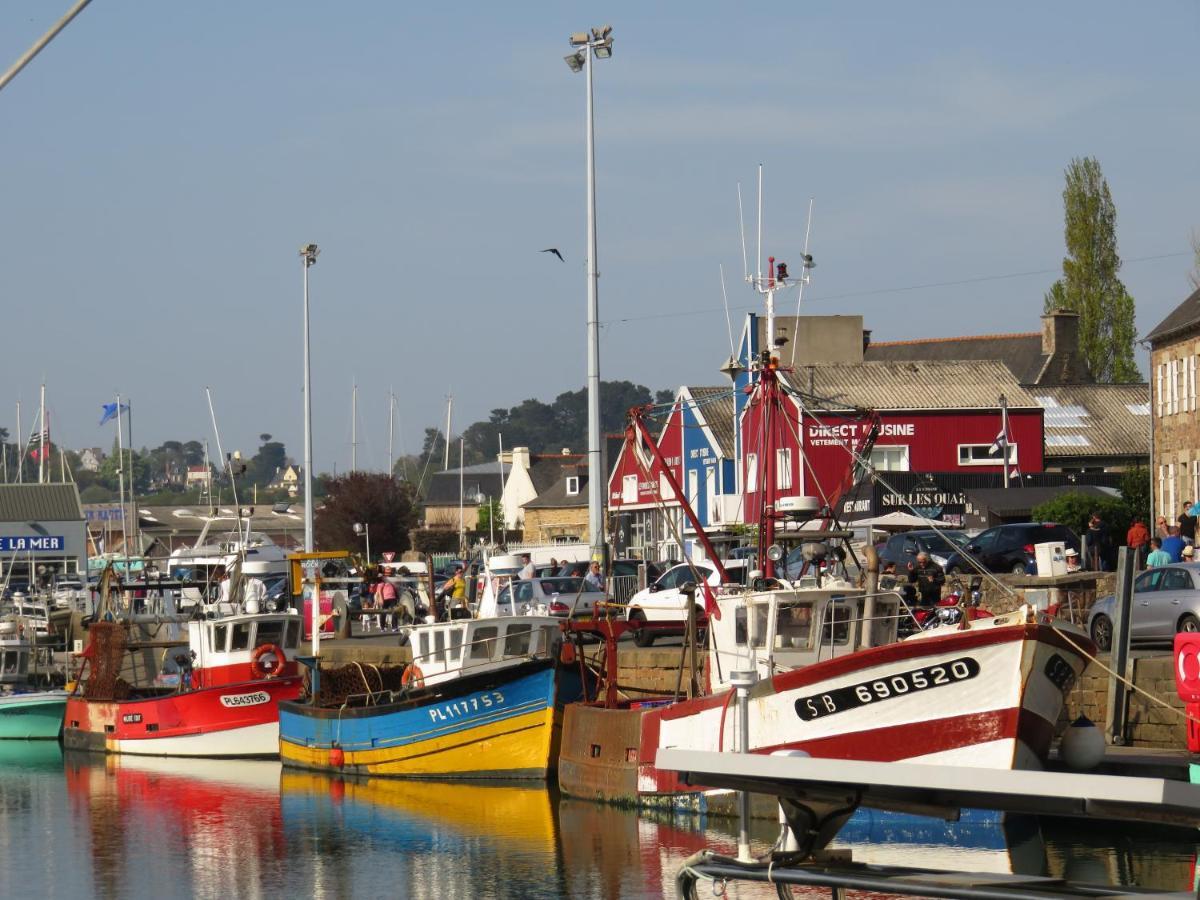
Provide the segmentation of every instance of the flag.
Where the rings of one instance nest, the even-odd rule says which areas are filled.
[[[120,408],[118,412],[118,404],[115,402],[111,403],[102,404],[103,414],[98,424],[102,426],[118,416],[119,412],[127,412],[130,407],[126,404],[120,404]]]
[[[721,613],[712,588],[706,581],[702,581],[702,586],[704,593],[704,606],[706,615],[714,619],[721,619]]]
[[[990,450],[990,455],[1000,455],[1004,454],[1008,445],[1007,437],[1005,431],[1002,429],[995,438]]]

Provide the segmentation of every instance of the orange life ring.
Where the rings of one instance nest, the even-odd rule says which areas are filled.
[[[262,679],[269,679],[279,675],[287,662],[287,658],[283,650],[276,644],[269,643],[260,645],[253,651],[250,664],[254,675]],[[263,658],[271,654],[277,659],[277,663],[272,666],[266,665]]]
[[[424,679],[422,670],[414,664],[410,664],[403,670],[401,681],[404,687],[424,688]]]

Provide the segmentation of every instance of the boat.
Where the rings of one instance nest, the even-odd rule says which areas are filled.
[[[704,683],[688,697],[636,703],[620,698],[614,685],[595,702],[574,704],[566,711],[558,783],[566,795],[633,804],[704,807],[706,792],[655,766],[657,755],[664,748],[731,752],[741,746],[753,753],[803,752],[815,757],[1011,768],[1038,768],[1047,756],[1065,698],[1096,648],[1084,630],[1023,605],[1012,613],[929,630],[899,642],[896,628],[903,608],[899,594],[876,590],[878,565],[861,588],[838,576],[834,540],[850,537],[834,528],[811,528],[815,499],[780,496],[773,467],[777,449],[768,442],[790,418],[785,398],[794,393],[776,355],[765,350],[754,364],[757,376],[747,412],[761,422],[762,447],[760,549],[764,572],[745,586],[729,584],[711,591],[703,585],[708,620]],[[717,570],[720,560],[643,421],[644,410],[633,410],[626,435],[654,481],[660,473],[678,500]],[[796,580],[774,564],[788,555],[776,540],[789,537],[800,543],[806,564]],[[749,721],[744,734],[730,710],[738,689],[750,692]],[[615,656],[618,627],[606,634],[607,654]]]
[[[98,621],[89,628],[89,643],[83,654],[84,667],[74,691],[66,702],[62,742],[66,749],[105,753],[184,757],[273,758],[278,754],[278,703],[299,697],[302,680],[295,657],[300,647],[300,617],[296,612],[260,613],[252,608],[233,614],[187,620],[187,642],[153,641],[147,646],[129,638],[130,622]],[[150,683],[133,686],[122,676],[135,674],[138,651],[157,651],[160,647],[166,664]]]
[[[198,583],[204,587],[191,586],[182,588],[178,608],[186,610],[206,601],[205,593],[214,592],[221,573],[237,570],[246,578],[266,580],[288,576],[288,554],[267,535],[250,530],[250,519],[226,515],[208,517],[193,546],[176,548],[169,556],[167,567],[171,578],[178,581]],[[215,541],[209,540],[210,530],[214,524],[223,522],[231,525],[228,534]]]
[[[461,619],[407,628],[414,661],[406,666],[347,666],[315,670],[307,697],[280,705],[279,753],[284,766],[336,773],[432,779],[546,779],[554,773],[563,705],[579,696],[583,682],[578,668],[560,664],[560,619],[537,614]]]
[[[31,683],[31,663],[39,658],[39,648],[26,637],[23,620],[12,618],[0,619],[0,740],[58,740],[62,728],[63,714],[68,694],[65,690],[49,689]]]

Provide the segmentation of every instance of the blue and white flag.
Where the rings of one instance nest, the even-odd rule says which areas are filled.
[[[118,404],[115,402],[102,404],[103,414],[99,424],[102,426],[118,416]],[[129,405],[121,403],[120,406],[120,412],[127,412],[129,409]]]
[[[990,449],[990,455],[1004,455],[1008,444],[1007,436],[1003,429],[998,434]]]

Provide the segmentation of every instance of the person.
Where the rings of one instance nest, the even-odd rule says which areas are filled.
[[[929,557],[928,552],[920,551],[917,555],[915,563],[908,563],[909,582],[913,585],[920,598],[920,604],[924,606],[935,606],[941,598],[941,590],[946,578],[941,567]]]
[[[599,561],[592,561],[588,574],[584,578],[585,584],[589,590],[604,592],[604,579],[601,573],[601,567]]]
[[[554,574],[558,577],[569,577],[572,573],[572,564],[570,561],[564,560]]]
[[[376,597],[380,576],[376,573],[362,589],[361,602],[362,613],[360,617],[361,630],[365,633],[370,631],[374,616],[370,613],[379,606]]]
[[[1185,545],[1185,546],[1182,552],[1182,562],[1191,562],[1195,561],[1195,550],[1193,545]]]
[[[1182,553],[1185,546],[1183,539],[1179,535],[1179,530],[1178,526],[1170,526],[1168,537],[1161,540],[1161,550],[1167,554],[1170,558],[1169,562],[1176,563],[1182,561]]]
[[[266,588],[263,582],[260,578],[247,578],[245,586],[245,601],[247,609],[252,609],[262,612],[266,611],[265,607],[266,593]]]
[[[1068,573],[1080,572],[1081,566],[1078,552],[1072,548],[1068,548],[1065,552],[1066,569]]]
[[[1144,568],[1150,540],[1150,533],[1140,516],[1134,516],[1130,527],[1127,533],[1127,546],[1133,550],[1138,568]]]
[[[556,575],[558,571],[559,567],[559,563],[556,558],[552,557],[549,563],[548,570],[552,575]]]
[[[1191,545],[1195,543],[1195,538],[1197,518],[1189,513],[1190,504],[1185,503],[1181,512],[1177,520],[1179,529],[1179,534],[1186,544]]]
[[[1151,538],[1151,551],[1148,555],[1147,560],[1147,568],[1151,568],[1166,565],[1172,562],[1170,555],[1162,549],[1162,539],[1157,537]]]
[[[1111,548],[1111,542],[1108,530],[1104,525],[1098,512],[1093,512],[1090,517],[1087,531],[1085,535],[1087,560],[1090,570],[1095,571],[1107,571]]]
[[[1167,537],[1169,533],[1168,528],[1167,521],[1165,516],[1158,516],[1156,520],[1155,531],[1155,535],[1161,539]]]
[[[446,617],[450,617],[450,606],[455,605],[466,607],[466,583],[463,573],[463,565],[457,565],[451,577],[443,587],[444,612]]]
[[[227,611],[231,600],[231,586],[229,573],[226,569],[220,568],[219,573],[217,602],[218,606],[218,610],[222,612]]]
[[[378,577],[374,590],[375,604],[376,608],[386,611],[385,622],[381,621],[381,631],[385,624],[388,631],[395,631],[395,609],[398,601],[398,597],[395,586],[387,576],[391,571],[386,569]]]
[[[519,580],[530,580],[536,577],[536,570],[532,562],[530,554],[526,553],[521,555],[524,565],[520,571],[518,576]]]

